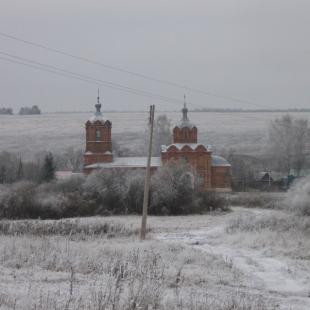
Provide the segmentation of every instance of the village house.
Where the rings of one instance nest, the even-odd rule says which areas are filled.
[[[185,163],[191,165],[197,173],[199,186],[209,189],[215,189],[219,191],[231,191],[231,166],[223,157],[212,155],[211,146],[198,143],[197,138],[198,128],[187,118],[188,110],[185,103],[182,110],[183,116],[179,123],[173,128],[173,144],[167,146],[163,145],[160,157],[151,157],[151,173],[153,174],[158,168],[172,160],[177,161],[181,160]],[[147,157],[113,157],[111,133],[112,127],[112,122],[104,118],[100,110],[101,106],[98,95],[98,101],[96,105],[96,113],[85,123],[86,133],[86,148],[84,156],[84,174],[88,175],[92,172],[98,169],[116,168],[139,169],[146,169]]]

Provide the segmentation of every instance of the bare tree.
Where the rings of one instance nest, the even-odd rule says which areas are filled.
[[[69,163],[70,169],[68,170],[72,170],[74,172],[82,172],[83,170],[84,158],[84,154],[83,150],[79,149],[68,148],[63,156],[67,158],[67,160]]]
[[[18,157],[8,152],[4,151],[3,150],[0,154],[0,184],[3,183],[12,183],[16,181],[18,174],[19,161]]]
[[[292,116],[288,114],[271,121],[268,134],[268,153],[275,163],[275,165],[279,171],[286,171],[288,175],[291,169],[295,169],[299,172],[304,166],[306,157],[305,158],[305,153],[307,142],[309,136],[308,121],[307,119],[296,119]]]
[[[153,136],[152,155],[155,156],[159,156],[161,151],[161,145],[169,145],[171,144],[173,140],[172,133],[172,126],[171,122],[166,115],[167,114],[161,114],[163,115],[158,115],[157,119],[155,120],[153,132]]]
[[[160,156],[161,150],[161,145],[169,145],[173,142],[172,130],[172,126],[171,122],[165,114],[162,114],[157,117],[154,124],[153,133],[152,156]],[[140,141],[139,145],[132,148],[122,147],[117,141],[113,140],[112,142],[114,155],[117,157],[139,157],[147,156],[147,148],[149,136],[148,128],[142,135],[141,141]]]

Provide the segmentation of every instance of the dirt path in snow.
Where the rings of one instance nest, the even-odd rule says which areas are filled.
[[[246,249],[238,247],[238,245],[227,242],[225,227],[227,220],[241,213],[253,213],[267,216],[272,212],[277,212],[277,211],[254,209],[234,208],[234,212],[225,216],[216,216],[207,223],[205,227],[199,227],[195,229],[191,229],[185,228],[185,230],[179,229],[176,231],[171,230],[166,233],[157,234],[157,238],[164,240],[177,240],[208,253],[222,256],[224,260],[231,264],[233,268],[239,269],[244,275],[244,284],[246,288],[256,292],[260,292],[264,296],[278,300],[278,306],[271,309],[296,309],[305,310],[310,309],[310,300],[309,296],[310,288],[309,273],[295,273],[293,262],[286,258],[280,257],[266,257],[261,250]]]

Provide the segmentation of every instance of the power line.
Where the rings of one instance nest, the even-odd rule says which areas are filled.
[[[13,57],[26,61],[57,70],[67,73],[79,76],[77,77],[70,75],[42,68],[10,59],[5,58],[0,56],[0,60],[1,59],[14,63],[33,68],[43,71],[59,75],[86,82],[94,84],[99,85],[118,90],[151,98],[159,100],[183,105],[184,103],[183,101],[176,99],[150,93],[130,88],[117,84],[107,82],[97,79],[89,77],[68,71],[57,68],[32,61],[28,60],[15,56],[0,52],[0,54],[4,54]],[[201,105],[194,103],[186,102],[186,104],[195,107],[202,108],[206,108],[211,110],[213,109],[205,106],[206,105]],[[233,113],[239,117],[244,117],[248,118],[257,119],[256,117],[242,115]],[[230,114],[234,112],[224,111],[220,113]]]
[[[141,93],[138,91],[128,90],[121,88],[123,86],[118,87],[109,85],[94,81],[88,80],[84,78],[75,77],[67,74],[61,73],[38,67],[32,65],[9,59],[2,57],[0,57],[0,59],[26,66],[40,70],[52,73],[63,76],[82,81],[98,85],[100,85],[114,89],[120,90],[126,92],[148,97],[160,100],[167,101],[180,104],[180,102],[175,102],[178,100],[172,99],[165,99],[159,97],[161,96],[153,95],[149,95]],[[59,69],[54,69],[57,70]]]
[[[270,107],[245,101],[224,96],[211,93],[196,89],[184,86],[169,82],[154,78],[143,75],[133,72],[108,65],[95,61],[91,60],[78,56],[64,52],[51,48],[19,38],[2,33],[0,33],[0,35],[28,44],[44,49],[57,53],[70,57],[90,63],[102,66],[111,69],[128,74],[142,78],[168,85],[200,93],[220,98],[237,102],[265,108],[270,109]]]
[[[111,83],[101,80],[83,75],[69,71],[57,68],[23,58],[4,53],[0,52],[2,54],[19,59],[42,66],[63,72],[68,73],[66,74],[42,68],[21,62],[3,57],[0,57],[1,59],[18,64],[36,69],[47,72],[67,77],[77,80],[103,86],[122,91],[159,100],[183,105],[184,103],[183,101],[176,99],[150,93],[134,89],[117,84]],[[212,110],[212,108],[199,104],[188,102],[186,102],[187,105],[200,108],[206,108]],[[254,119],[258,119],[252,116],[240,114],[236,112],[225,111],[221,113],[232,113],[240,117],[245,117]],[[68,74],[72,74],[78,76],[78,77],[73,76]]]
[[[183,101],[155,94],[132,88],[109,82],[100,79],[94,78],[76,73],[74,72],[65,70],[51,66],[41,63],[33,61],[23,58],[19,57],[9,54],[1,52],[0,53],[1,54],[15,58],[42,66],[56,70],[74,75],[84,78],[92,80],[99,82],[106,83],[106,84],[122,88],[139,93],[152,96],[153,97],[160,98],[171,101],[177,103],[183,103]],[[3,58],[0,57],[2,59],[11,61],[9,59]],[[35,68],[40,69],[40,68],[33,66],[33,68]],[[15,62],[18,63],[20,62]],[[24,63],[19,63],[22,64]]]

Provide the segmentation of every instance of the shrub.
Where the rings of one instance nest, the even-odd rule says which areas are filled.
[[[178,162],[171,162],[166,165],[158,169],[158,170],[153,176],[151,180],[150,197],[151,202],[150,213],[155,214],[167,214],[178,215],[198,212],[198,202],[196,192],[194,188],[194,180],[195,176],[191,166]]]
[[[70,193],[82,194],[83,192],[83,186],[85,182],[85,178],[82,174],[82,176],[78,176],[72,177],[67,179],[59,180],[55,183],[55,189],[57,192]]]
[[[249,232],[259,232],[263,230],[269,230],[277,232],[284,232],[291,231],[289,232],[297,231],[301,231],[309,236],[310,230],[310,222],[309,218],[298,217],[291,215],[280,216],[276,215],[267,216],[247,215],[239,215],[227,222],[226,229],[226,233],[234,233],[238,231]]]
[[[0,217],[12,219],[32,218],[51,219],[59,219],[65,217],[71,217],[118,214],[141,214],[144,194],[145,170],[130,170],[117,168],[95,171],[86,180],[83,176],[39,184],[34,182],[24,181],[16,183],[0,191]],[[195,186],[195,175],[192,168],[179,162],[172,162],[160,169],[152,176],[149,197],[149,214],[163,215],[169,214],[174,215],[200,213],[225,207],[225,200],[218,194],[212,191],[205,191]]]
[[[11,186],[5,198],[6,202],[3,206],[2,213],[3,217],[14,218],[31,218],[35,216],[36,212],[36,208],[34,200],[36,193],[36,184],[32,182],[23,181],[14,184],[14,186]]]
[[[310,176],[300,180],[295,183],[294,184],[287,193],[284,202],[284,206],[290,210],[302,216],[310,216]]]
[[[142,207],[145,171],[134,170],[133,172],[126,169],[116,168],[105,169],[92,173],[86,180],[84,187],[85,195],[90,199],[94,200],[98,206],[97,214],[107,214],[111,213],[115,214],[136,213],[141,213]]]
[[[213,190],[209,190],[203,189],[199,191],[200,202],[199,200],[199,207],[201,214],[202,212],[220,210],[225,211],[229,211],[231,210],[229,206],[228,205],[227,200],[220,194]]]

